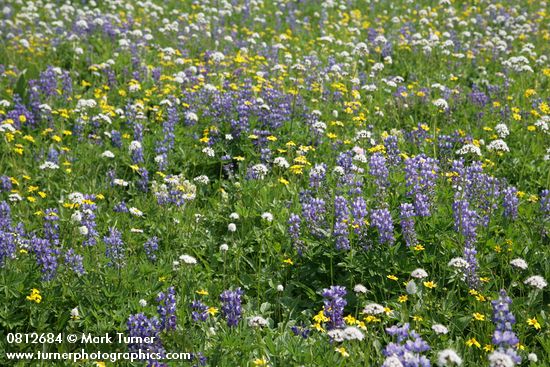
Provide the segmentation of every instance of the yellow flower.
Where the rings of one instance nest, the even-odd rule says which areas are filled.
[[[418,245],[414,246],[414,250],[417,251],[422,251],[426,248],[420,244],[416,244]]]
[[[388,275],[387,278],[391,280],[397,281],[398,279],[399,278],[394,275]]]
[[[365,317],[365,321],[368,323],[380,322],[381,320],[378,318],[374,316],[370,315]]]
[[[336,351],[342,355],[344,357],[349,357],[349,354],[344,347],[339,347],[341,348],[335,348],[335,352]]]
[[[316,323],[312,325],[317,331],[321,332],[325,332],[325,329],[319,324],[321,323]]]
[[[479,294],[478,293],[475,297],[477,301],[484,302],[486,301],[486,299],[483,295]]]
[[[356,319],[351,315],[347,315],[349,316],[344,317],[344,321],[349,325],[354,325],[356,323]]]
[[[253,363],[256,366],[267,366],[268,361],[264,358],[258,358],[254,360]]]
[[[386,315],[389,315],[394,311],[388,307],[384,307],[384,311]]]
[[[494,350],[494,349],[493,345],[489,344],[486,344],[483,349],[485,350],[483,351],[489,352],[493,350]]]
[[[473,314],[474,319],[480,321],[484,321],[485,319],[485,315],[481,314],[476,312],[476,313]]]
[[[318,314],[316,314],[313,318],[314,321],[318,323],[325,322],[329,321],[330,319],[324,315],[324,310],[320,310]]]
[[[203,289],[199,290],[197,290],[196,293],[200,295],[208,295],[208,291]]]
[[[423,282],[424,286],[430,289],[436,288],[437,286],[437,284],[435,282],[431,281],[425,281],[427,282]]]
[[[31,294],[25,298],[28,300],[36,303],[40,303],[42,299],[42,295],[41,297],[40,292],[38,289],[33,288],[32,290],[31,288]]]
[[[474,347],[480,348],[481,346],[479,342],[474,338],[472,338],[466,341],[466,345],[469,347],[476,346]]]
[[[278,182],[284,184],[284,185],[288,185],[289,183],[289,181],[281,177],[281,178],[278,179]]]
[[[423,318],[420,316],[416,316],[416,315],[412,317],[415,322],[419,322],[423,321]]]
[[[283,263],[290,265],[291,265],[295,264],[293,262],[290,258],[286,258],[288,259],[283,260]]]
[[[288,169],[294,174],[303,174],[303,166],[301,165],[293,165]]]
[[[240,156],[236,156],[233,158],[237,161],[244,161],[245,159],[244,157]]]
[[[215,315],[219,312],[218,308],[214,307],[209,307],[207,311],[210,315],[214,316]]]
[[[408,300],[408,296],[406,295],[401,295],[400,297],[399,295],[398,302],[403,303],[407,301]]]
[[[540,330],[541,329],[541,325],[540,324],[536,318],[532,318],[527,320],[527,324],[534,327],[536,330]]]

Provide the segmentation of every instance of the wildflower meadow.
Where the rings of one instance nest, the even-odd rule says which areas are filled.
[[[550,23],[546,0],[411,1],[359,0],[59,0],[0,0],[0,366],[282,366],[477,367],[550,366]]]

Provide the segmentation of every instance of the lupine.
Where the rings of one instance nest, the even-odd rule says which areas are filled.
[[[550,216],[550,190],[545,189],[544,191],[543,189],[540,195],[540,209],[543,214],[544,218],[549,218]]]
[[[73,249],[68,249],[65,254],[64,258],[64,262],[65,266],[66,266],[74,272],[79,275],[83,275],[86,273],[84,268],[83,265],[83,258],[82,256],[75,253]]]
[[[302,215],[305,219],[311,234],[318,238],[324,238],[325,236],[323,229],[326,227],[325,218],[326,208],[324,199],[310,197],[309,200],[305,201],[302,205]]]
[[[156,252],[158,251],[158,238],[155,236],[153,236],[144,243],[144,249],[149,260],[154,262],[157,258]]]
[[[510,306],[512,302],[511,298],[507,296],[506,290],[501,290],[498,299],[491,302],[493,310],[493,315],[492,320],[495,325],[495,330],[492,338],[492,342],[496,347],[495,353],[501,353],[507,355],[514,363],[519,365],[521,362],[521,358],[517,353],[517,347],[519,340],[512,328],[516,321],[515,317],[510,310]],[[489,360],[491,360],[491,356],[489,356]]]
[[[167,331],[176,329],[177,318],[176,315],[176,300],[175,291],[174,287],[169,287],[166,292],[160,292],[155,300],[159,303],[157,309],[160,319],[160,330],[164,330]]]
[[[97,239],[98,233],[96,229],[95,215],[94,211],[97,209],[97,205],[92,201],[95,200],[95,195],[85,195],[84,198],[85,199],[81,207],[82,217],[81,221],[81,225],[87,228],[87,232],[86,237],[83,243],[83,246],[93,246],[97,243]]]
[[[325,179],[327,166],[325,163],[321,163],[323,164],[317,164],[310,170],[309,181],[309,186],[312,188],[320,188]]]
[[[335,238],[335,244],[337,250],[347,250],[350,248],[349,233],[348,229],[349,213],[349,209],[347,205],[347,200],[342,196],[336,196],[334,204],[335,212],[335,221],[333,233]]]
[[[352,200],[351,207],[351,213],[353,217],[354,231],[356,234],[360,234],[365,224],[364,220],[368,213],[365,200],[362,196],[357,196]]]
[[[413,203],[415,207],[416,215],[425,217],[430,215],[432,202],[436,185],[437,173],[439,169],[437,161],[434,159],[421,154],[413,158],[410,158],[405,161],[405,173],[406,185],[408,189],[407,194],[408,196],[413,198]]]
[[[301,230],[301,219],[299,215],[292,213],[289,218],[288,223],[288,233],[291,239],[291,242],[301,256],[303,246],[303,242],[300,240]]]
[[[380,244],[387,244],[391,245],[395,242],[395,238],[393,234],[394,228],[393,222],[390,211],[386,207],[381,209],[376,209],[372,210],[371,215],[371,226],[375,227],[378,231],[379,235],[379,240]]]
[[[345,287],[341,286],[330,286],[332,287],[323,289],[322,295],[324,298],[324,315],[330,319],[326,328],[330,330],[332,329],[344,327],[345,323],[343,319],[344,309],[347,303],[344,297],[347,293]]]
[[[9,205],[6,201],[2,201],[1,203],[0,201],[0,229],[8,230],[11,229],[11,209]]]
[[[197,322],[200,321],[206,321],[208,317],[208,306],[198,300],[194,300],[191,304],[191,309],[193,310],[191,314],[193,321]]]
[[[161,358],[164,358],[166,352],[162,344],[160,337],[160,333],[161,329],[159,320],[155,317],[149,318],[142,313],[130,315],[127,322],[127,332],[129,337],[137,337],[142,338],[141,340],[150,340],[152,343],[129,343],[128,348],[130,352],[154,353],[159,353]],[[148,362],[156,362],[151,360]]]
[[[139,190],[145,193],[147,193],[149,189],[149,174],[148,170],[144,167],[140,167],[138,171],[140,177],[137,182],[137,186]]]
[[[12,183],[9,177],[5,175],[1,175],[3,176],[0,176],[0,193],[3,192],[9,192],[13,187]]]
[[[41,267],[42,277],[43,281],[50,281],[56,276],[58,267],[58,260],[59,250],[53,248],[50,242],[46,239],[39,238],[34,236],[31,241],[31,245],[32,249],[36,256],[36,260],[37,264]]]
[[[10,231],[6,231],[0,228],[0,269],[6,264],[6,260],[14,258],[16,250],[15,235]]]
[[[414,206],[408,203],[404,203],[400,205],[400,213],[401,225],[403,236],[405,240],[407,247],[415,246],[418,242],[417,239],[417,235],[415,229],[415,221],[414,219],[415,215]]]
[[[388,169],[386,165],[386,159],[382,154],[377,152],[372,155],[369,162],[369,166],[370,170],[369,172],[375,179],[375,183],[378,190],[382,190],[387,187],[389,183],[388,179],[389,173]]]
[[[295,336],[300,336],[304,339],[306,339],[308,338],[311,331],[311,329],[304,327],[306,326],[301,325],[299,326],[295,325],[291,327],[291,331],[293,332]]]
[[[477,273],[477,269],[478,265],[476,256],[477,252],[475,246],[477,238],[477,227],[479,223],[479,217],[475,211],[470,209],[468,202],[459,198],[453,203],[453,213],[455,225],[455,230],[463,235],[465,239],[464,250],[464,257],[468,263],[468,267],[466,270],[466,276],[469,284],[473,287],[477,287],[479,280]]]
[[[241,298],[244,293],[241,288],[237,288],[235,291],[227,290],[221,293],[220,298],[222,305],[221,309],[223,316],[226,318],[228,327],[235,327],[237,326],[242,313]]]
[[[56,222],[60,220],[59,219],[58,210],[54,208],[55,209],[46,209],[44,212],[44,219],[45,221],[43,226],[44,230],[44,237],[51,243],[55,246],[59,246],[59,224]]]
[[[402,161],[401,153],[398,146],[398,138],[392,135],[388,135],[384,140],[384,145],[388,158],[389,165],[395,166],[401,163]]]
[[[125,250],[124,245],[121,234],[115,227],[110,227],[108,235],[103,237],[103,240],[106,246],[106,256],[109,260],[109,266],[113,266],[117,268],[121,268],[124,264],[124,257]]]
[[[122,143],[122,135],[119,131],[115,130],[112,130],[111,133],[111,143],[114,147],[121,148],[123,144]]]
[[[518,208],[519,200],[517,196],[517,190],[514,186],[510,186],[503,190],[503,198],[504,216],[508,218],[513,220],[517,218],[518,212]]]
[[[386,332],[391,336],[397,337],[397,343],[391,342],[384,348],[383,353],[386,358],[383,365],[385,367],[397,366],[399,365],[409,367],[427,367],[431,366],[429,358],[421,354],[430,350],[428,343],[421,338],[420,335],[413,330],[410,330],[410,325],[407,323],[400,327],[395,325],[389,328],[386,328]],[[393,362],[394,360],[398,362]]]

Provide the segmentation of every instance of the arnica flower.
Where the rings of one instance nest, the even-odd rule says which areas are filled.
[[[42,296],[40,295],[40,291],[37,289],[33,288],[31,291],[30,295],[26,297],[27,300],[32,301],[36,303],[40,303],[42,300]]]
[[[339,286],[331,286],[329,289],[325,288],[322,293],[322,295],[324,298],[324,312],[325,316],[329,318],[328,326],[327,327],[329,330],[337,328],[341,328],[345,326],[345,323],[343,317],[344,312],[344,308],[348,302],[343,298],[347,294],[345,287]]]
[[[227,325],[231,327],[237,327],[242,311],[241,302],[242,302],[241,298],[244,293],[241,289],[242,288],[238,288],[234,291],[226,290],[220,295],[220,299],[222,303],[222,313],[227,320]]]

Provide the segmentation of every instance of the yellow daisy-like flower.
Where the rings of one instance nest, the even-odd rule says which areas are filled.
[[[541,329],[541,325],[540,324],[536,318],[532,318],[527,320],[527,324],[534,327],[536,330],[540,330]]]
[[[391,280],[397,281],[398,279],[399,278],[394,275],[388,275],[387,278]]]
[[[476,312],[476,313],[473,314],[473,318],[476,320],[480,321],[484,321],[485,319],[485,315],[481,314]]]
[[[474,338],[472,338],[468,340],[467,339],[466,344],[469,348],[470,347],[474,346],[478,348],[481,348],[481,346],[479,342]]]
[[[258,358],[254,360],[253,363],[256,366],[267,366],[268,361],[264,358]]]
[[[434,282],[432,281],[425,281],[427,282],[423,282],[423,285],[428,288],[431,289],[438,287],[436,286],[438,285]]]
[[[38,289],[33,288],[32,290],[31,288],[31,294],[25,298],[28,300],[36,303],[40,303],[42,299],[42,295],[41,297],[40,292]]]
[[[218,308],[214,307],[209,307],[207,311],[208,313],[209,314],[213,316],[217,314],[219,312]]]
[[[347,315],[349,316],[344,317],[344,321],[349,325],[354,325],[356,323],[356,319],[351,315]]]
[[[199,290],[197,290],[196,293],[200,295],[207,295],[209,294],[207,290],[201,289]]]
[[[418,245],[414,246],[414,250],[417,251],[422,251],[426,248],[422,245],[420,244],[416,244]]]
[[[328,322],[330,319],[324,315],[324,310],[320,310],[313,318],[314,321],[318,323],[324,322]]]
[[[406,295],[401,295],[400,297],[399,295],[398,302],[403,303],[407,301],[408,300],[408,296]]]
[[[349,354],[344,347],[338,347],[340,348],[335,348],[335,351],[339,353],[344,357],[348,357],[350,356]]]
[[[489,352],[493,351],[494,350],[494,346],[490,344],[487,344],[483,347],[484,351]]]

